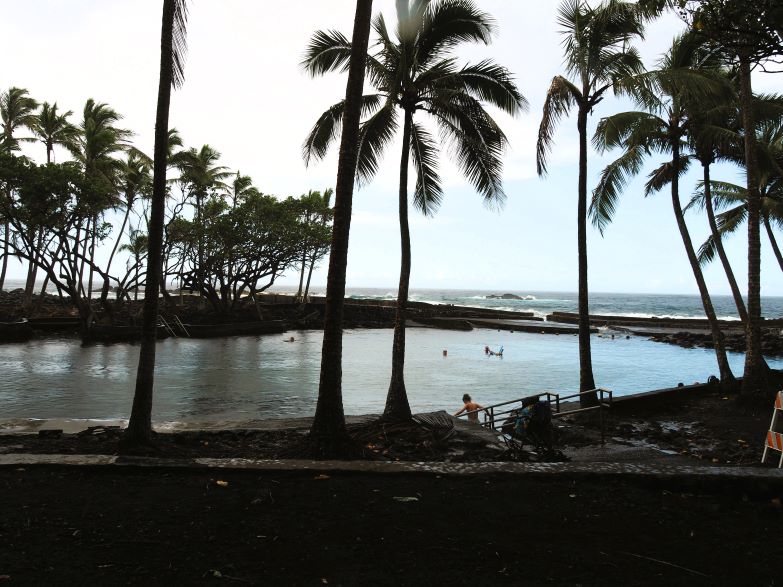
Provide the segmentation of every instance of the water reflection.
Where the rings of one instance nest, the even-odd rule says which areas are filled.
[[[230,421],[312,415],[316,404],[322,331],[294,332],[295,342],[284,342],[283,335],[202,340],[168,339],[158,345],[153,419],[160,421]],[[458,408],[462,394],[468,392],[484,405],[544,390],[573,391],[578,387],[577,337],[475,330],[467,333],[410,328],[407,335],[406,384],[413,411]],[[50,339],[3,346],[0,355],[0,419],[31,418],[121,419],[130,412],[139,347],[129,344],[82,346],[74,339]],[[713,352],[703,349],[684,349],[639,338],[593,338],[593,361],[596,381],[619,395],[704,380],[717,371]],[[343,395],[346,414],[377,413],[383,410],[390,371],[392,330],[352,330],[344,335]],[[484,345],[506,347],[503,359],[483,355]],[[736,374],[741,374],[743,356],[732,352],[729,359]],[[783,368],[782,360],[769,360],[772,367]]]

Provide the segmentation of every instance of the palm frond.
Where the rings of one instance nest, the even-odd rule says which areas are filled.
[[[519,91],[510,72],[505,68],[489,60],[485,60],[473,65],[467,65],[460,70],[457,75],[459,79],[469,93],[476,98],[489,103],[512,115],[516,115],[521,111],[526,111],[529,105],[526,99]]]
[[[438,149],[435,141],[430,134],[421,126],[413,123],[411,129],[410,145],[411,151],[411,157],[417,176],[413,200],[413,205],[426,216],[432,216],[437,212],[443,197],[443,193],[438,172]]]
[[[603,234],[611,221],[616,210],[620,194],[630,178],[638,174],[642,167],[646,152],[640,145],[630,148],[617,159],[606,167],[601,174],[599,181],[593,192],[588,214],[593,225]]]
[[[554,141],[554,131],[560,119],[566,115],[572,106],[582,99],[581,93],[572,83],[562,76],[555,76],[552,81],[548,90],[543,108],[543,112],[538,134],[536,151],[537,159],[537,172],[540,177],[547,174],[547,158],[553,147]]]
[[[620,113],[600,119],[592,140],[593,145],[600,154],[607,150],[623,146],[640,146],[647,150],[661,150],[662,143],[666,141],[665,131],[666,123],[658,117],[647,112],[630,111]]]
[[[482,12],[470,0],[441,0],[440,2],[430,3],[424,12],[417,45],[417,62],[423,67],[433,60],[438,59],[445,53],[464,42],[478,42],[486,45],[491,42],[495,27],[493,19],[486,13]]]
[[[384,150],[393,139],[397,124],[397,113],[393,102],[387,100],[381,108],[361,124],[359,132],[359,148],[356,178],[359,185],[365,185],[374,177],[378,170],[380,158]]]
[[[305,55],[300,63],[301,67],[313,77],[332,71],[348,71],[351,52],[351,43],[341,32],[333,31],[315,31],[305,51]]]
[[[699,265],[704,266],[710,263],[715,258],[717,251],[716,242],[712,235],[709,235],[705,241],[700,247],[697,254],[697,258]]]
[[[174,88],[180,88],[184,82],[184,69],[187,52],[187,29],[188,7],[188,0],[172,0],[174,3],[174,16],[172,34],[172,49],[173,69],[172,84]]]
[[[453,158],[465,176],[483,198],[486,206],[497,208],[501,208],[505,201],[505,194],[502,187],[502,157],[507,141],[506,136],[477,100],[465,94],[453,98],[450,102],[440,102],[432,104],[434,114],[441,130],[442,137],[450,143]]]
[[[644,195],[649,196],[661,190],[672,182],[675,176],[675,166],[677,177],[682,177],[688,170],[692,160],[692,156],[680,156],[679,163],[676,167],[674,161],[669,161],[665,162],[648,175],[648,180],[645,185],[645,190]]]
[[[719,233],[723,236],[732,234],[740,228],[747,218],[748,211],[746,206],[738,206],[715,216]]]
[[[302,148],[302,154],[306,167],[313,159],[319,160],[325,157],[326,153],[341,131],[345,104],[344,100],[332,106],[321,115],[312,128],[305,141]],[[375,94],[362,96],[362,116],[367,116],[376,110],[381,104],[382,96]]]
[[[728,207],[739,204],[744,205],[747,203],[747,189],[745,187],[728,182],[711,180],[711,191],[713,203],[716,210],[722,210]]]

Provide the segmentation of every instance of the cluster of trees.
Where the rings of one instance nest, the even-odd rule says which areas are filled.
[[[602,230],[610,221],[622,188],[630,177],[642,171],[645,159],[653,153],[669,157],[648,176],[647,194],[670,187],[675,218],[710,322],[721,378],[727,383],[734,381],[700,265],[717,253],[731,276],[720,239],[748,218],[748,309],[735,286],[737,306],[747,329],[747,350],[742,392],[751,394],[768,390],[768,370],[760,350],[759,210],[774,244],[771,223],[779,221],[774,193],[783,169],[780,141],[783,99],[779,96],[754,96],[750,90],[750,66],[783,54],[783,10],[772,0],[750,4],[736,0],[607,0],[596,6],[581,0],[564,0],[559,11],[567,75],[555,77],[548,91],[538,137],[537,154],[539,174],[544,176],[558,121],[576,109],[580,146],[577,192],[578,217],[580,392],[595,389],[590,350],[587,257],[587,219]],[[425,128],[413,121],[417,111],[432,117],[442,136],[450,140],[465,175],[488,202],[502,202],[500,155],[505,145],[504,134],[482,107],[486,102],[513,114],[525,104],[506,69],[487,61],[459,68],[451,53],[458,44],[469,41],[488,43],[492,21],[469,1],[402,0],[396,4],[398,21],[391,34],[382,15],[371,21],[371,0],[358,0],[353,42],[337,32],[315,33],[302,63],[311,74],[349,70],[346,100],[331,107],[319,119],[305,142],[305,159],[322,156],[335,136],[337,124],[344,123],[338,174],[354,168],[357,181],[369,181],[377,168],[378,157],[398,127],[398,110],[403,114],[399,206],[402,258],[390,388],[384,418],[401,420],[410,416],[403,379],[404,332],[410,258],[407,200],[408,163],[412,162],[417,176],[413,203],[425,214],[433,214],[442,196],[437,173],[436,142]],[[324,338],[318,406],[312,432],[323,445],[345,436],[339,366],[339,331]],[[607,117],[600,122],[592,142],[599,151],[621,147],[624,153],[604,170],[590,202],[587,181],[587,118],[608,92],[631,97],[642,110]],[[643,39],[645,24],[668,8],[676,9],[689,26],[654,70],[647,72],[633,43]],[[679,197],[679,178],[693,162],[704,168],[702,191],[691,203],[707,208],[712,234],[698,257],[691,242]],[[345,255],[331,258],[327,300],[327,327],[341,316],[341,301],[329,293],[344,291]],[[710,164],[723,159],[747,168],[747,188],[711,183]],[[346,246],[350,220],[351,186],[338,184],[336,209],[345,216],[342,242],[336,232],[332,255]],[[375,53],[365,50],[371,24],[378,38]],[[363,96],[360,89],[365,75],[378,93]],[[731,202],[739,206],[714,218],[714,208]],[[596,394],[585,394],[583,404],[597,404]],[[765,204],[761,204],[759,177],[763,177]]]
[[[29,264],[23,304],[29,308],[39,271],[45,276],[44,291],[50,283],[73,300],[86,327],[93,316],[92,294],[100,292],[101,303],[111,316],[113,305],[108,292],[115,291],[114,300],[128,299],[146,285],[153,161],[130,143],[131,132],[120,127],[121,116],[108,105],[87,100],[80,122],[71,122],[72,112],[59,112],[57,104],[38,103],[23,89],[14,87],[0,94],[0,114],[3,124],[0,146],[0,214],[3,241],[0,289],[4,282],[9,259],[16,256]],[[296,267],[309,278],[298,294],[306,298],[310,273],[327,252],[331,227],[330,190],[279,200],[254,188],[251,178],[219,164],[220,154],[208,145],[185,149],[176,130],[170,129],[166,136],[167,167],[176,173],[166,184],[167,202],[163,228],[160,289],[165,299],[170,297],[166,284],[175,279],[181,289],[199,292],[217,312],[230,312],[244,295],[253,295],[270,287],[280,275]],[[23,142],[40,142],[46,151],[46,163],[40,165],[18,153]],[[72,155],[67,162],[54,163],[55,146]],[[110,251],[107,261],[95,253],[100,245]],[[118,269],[117,254],[125,252],[127,263]]]
[[[564,45],[569,76],[555,76],[548,92],[538,138],[539,174],[546,173],[546,158],[553,141],[553,129],[558,120],[573,107],[577,109],[580,146],[578,197],[580,352],[580,390],[595,388],[590,355],[588,317],[586,232],[588,216],[602,232],[610,222],[626,181],[643,170],[645,160],[654,154],[663,156],[665,161],[650,173],[645,190],[646,196],[670,186],[675,219],[702,298],[705,314],[710,321],[721,379],[727,383],[734,381],[701,266],[717,255],[723,264],[736,302],[738,314],[747,326],[758,329],[759,307],[751,320],[722,246],[721,237],[736,230],[747,215],[747,189],[712,183],[709,166],[722,160],[746,167],[745,137],[749,134],[761,136],[768,180],[781,176],[781,126],[783,122],[783,96],[754,96],[753,102],[761,115],[746,133],[743,113],[748,109],[741,103],[741,68],[737,66],[737,51],[705,32],[700,20],[713,3],[672,3],[693,26],[676,40],[654,69],[647,72],[631,42],[643,38],[645,21],[657,15],[667,4],[660,2],[627,3],[609,0],[593,8],[576,0],[562,3],[559,20],[565,34]],[[608,90],[634,99],[641,111],[619,113],[600,120],[592,142],[599,152],[621,147],[623,155],[604,170],[589,202],[587,182],[587,116]],[[679,178],[690,166],[699,163],[705,172],[700,192],[685,209],[701,206],[706,208],[712,235],[696,254],[680,205]],[[763,373],[766,368],[759,348],[748,342],[749,368]],[[767,231],[775,247],[772,225],[780,221],[771,198],[765,208]],[[715,210],[733,204],[738,207],[715,217]],[[759,282],[749,277],[749,300]],[[751,21],[759,15],[745,13],[745,19]],[[596,402],[596,397],[585,396],[586,403]],[[747,390],[764,387],[755,383]]]

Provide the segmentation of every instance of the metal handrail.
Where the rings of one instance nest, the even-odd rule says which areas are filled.
[[[164,327],[173,337],[177,337],[177,335],[162,315],[158,315],[158,320],[159,325]]]
[[[181,321],[178,315],[174,315],[174,322],[182,331],[187,337],[191,337],[185,326]]]
[[[613,403],[613,391],[600,387],[594,389],[563,396],[557,393],[548,391],[490,405],[483,408],[462,413],[458,417],[468,418],[472,414],[483,412],[483,419],[482,426],[495,431],[499,430],[509,414],[519,409],[524,401],[534,397],[546,396],[546,400],[553,409],[552,418],[590,411],[598,409],[600,414],[601,440],[603,445],[605,441],[604,408],[610,408]],[[561,401],[580,397],[597,392],[599,396],[598,405],[585,408],[578,408],[573,410],[561,411]],[[520,406],[504,410],[496,411],[496,408],[512,405],[512,404]],[[501,423],[498,425],[499,419]]]

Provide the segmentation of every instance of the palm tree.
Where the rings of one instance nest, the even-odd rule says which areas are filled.
[[[132,412],[124,437],[124,447],[129,448],[150,444],[152,440],[152,429],[151,420],[158,313],[158,292],[159,288],[166,192],[166,174],[168,159],[169,129],[168,120],[172,85],[179,88],[184,80],[184,62],[186,42],[187,0],[164,0],[162,15],[161,46],[161,63],[155,131],[153,190],[148,239],[149,243],[141,344]]]
[[[0,119],[2,123],[2,135],[0,139],[0,150],[10,152],[19,150],[19,142],[31,142],[35,140],[29,137],[19,138],[14,136],[15,131],[23,127],[30,129],[34,128],[36,120],[35,110],[38,106],[38,102],[31,97],[26,89],[11,87],[0,95]]]
[[[733,90],[723,77],[717,74],[708,61],[699,62],[700,41],[692,34],[675,39],[670,50],[660,62],[658,70],[637,76],[629,86],[629,90],[645,111],[620,113],[600,120],[593,142],[601,152],[620,146],[626,152],[606,167],[594,192],[590,210],[593,222],[602,232],[611,220],[621,190],[629,178],[641,170],[645,157],[654,152],[670,154],[671,158],[650,174],[644,193],[650,195],[670,184],[673,209],[679,230],[701,297],[704,310],[710,326],[722,383],[730,384],[734,379],[726,355],[723,338],[698,260],[688,231],[679,197],[679,178],[687,169],[693,159],[682,151],[689,145],[685,139],[688,133],[690,121],[685,103],[700,102],[706,109],[712,104],[727,103],[733,99]]]
[[[2,135],[0,135],[0,151],[10,152],[18,150],[20,141],[31,141],[31,138],[18,138],[14,136],[15,131],[22,127],[33,128],[35,121],[35,110],[39,104],[29,96],[26,89],[11,87],[0,95],[0,120],[2,124]],[[0,270],[0,292],[3,289],[9,256],[9,246],[11,229],[10,224],[7,220],[3,223],[3,237],[2,266]],[[2,197],[10,197],[5,192]]]
[[[68,119],[74,112],[68,111],[62,114],[58,113],[58,103],[50,104],[44,101],[33,123],[32,130],[44,145],[46,149],[47,163],[52,163],[54,146],[63,146],[72,151],[75,147],[75,141],[79,131]]]
[[[99,218],[116,200],[116,195],[119,190],[121,162],[117,155],[129,149],[128,140],[133,133],[117,126],[122,116],[106,104],[97,102],[91,98],[86,101],[83,111],[83,118],[79,126],[80,131],[71,149],[74,158],[82,167],[89,186],[83,204],[87,223],[83,228],[84,234],[83,259],[89,259],[90,266],[86,296],[87,300],[91,300],[94,273],[93,266]],[[84,260],[79,271],[80,288],[84,275]]]
[[[554,76],[545,100],[537,141],[537,165],[539,177],[547,174],[548,156],[554,146],[554,131],[559,120],[575,106],[577,110],[577,128],[579,136],[578,215],[578,285],[580,393],[596,388],[593,374],[590,339],[587,251],[587,118],[597,104],[602,101],[609,90],[617,90],[621,81],[644,70],[637,50],[629,45],[630,40],[643,38],[643,15],[634,3],[615,0],[609,0],[592,9],[584,0],[565,0],[558,10],[558,22],[564,35],[565,62],[568,74],[575,82],[563,76]],[[597,394],[593,393],[581,396],[580,401],[585,406],[598,404]]]
[[[58,113],[57,103],[51,104],[44,102],[34,119],[30,128],[37,137],[39,141],[43,143],[46,149],[47,164],[52,163],[55,145],[64,146],[69,150],[75,148],[75,143],[79,130],[67,119],[73,114],[71,110],[62,114]],[[30,264],[25,291],[24,302],[25,307],[30,304],[37,273],[38,264],[35,259]],[[49,277],[47,272],[41,292],[42,297],[48,287]],[[39,234],[38,241],[40,247],[42,235]]]
[[[105,272],[109,276],[114,256],[123,237],[132,209],[137,197],[149,191],[152,182],[149,158],[141,157],[137,153],[130,152],[127,156],[126,160],[122,162],[120,170],[120,186],[125,198],[121,204],[125,211],[122,223],[108,260]],[[109,281],[105,280],[101,298],[105,300],[108,293]]]
[[[367,76],[377,92],[361,98],[365,119],[361,126],[357,173],[359,181],[368,182],[377,171],[381,154],[390,143],[399,127],[398,109],[402,111],[402,146],[398,200],[401,241],[401,266],[392,357],[392,371],[384,418],[391,420],[408,420],[411,414],[404,381],[405,331],[411,257],[408,218],[408,163],[413,162],[416,178],[413,205],[426,215],[434,215],[444,194],[437,168],[438,146],[430,131],[414,117],[417,112],[428,114],[446,140],[453,143],[457,164],[489,206],[501,206],[505,197],[501,184],[502,154],[506,144],[506,136],[484,108],[482,103],[489,103],[513,115],[527,105],[507,70],[489,60],[460,67],[449,53],[464,41],[490,43],[494,26],[489,16],[481,12],[468,0],[398,0],[397,5],[397,25],[393,39],[381,14],[375,18],[373,27],[378,37],[377,49],[367,60]],[[302,65],[313,75],[344,69],[350,56],[351,45],[341,33],[319,31],[313,36]],[[342,118],[346,103],[340,102],[327,110],[317,121],[304,145],[305,161],[323,157],[335,137],[337,125]]]
[[[348,249],[354,184],[358,158],[363,88],[372,11],[372,0],[357,0],[350,52],[345,64],[348,74],[342,119],[342,130],[338,161],[334,215],[334,223],[331,243],[325,307],[324,328],[317,405],[310,433],[311,440],[322,454],[339,454],[350,441],[346,429],[342,396],[342,331]]]
[[[231,176],[232,172],[226,167],[218,164],[221,154],[208,145],[204,145],[199,149],[191,148],[181,154],[178,161],[178,168],[180,172],[179,181],[186,187],[189,196],[193,201],[195,209],[195,224],[199,229],[197,245],[197,257],[196,278],[200,286],[204,279],[204,238],[201,230],[203,206],[210,194],[216,191],[224,192],[229,191],[229,186],[223,181]]]
[[[296,203],[300,210],[300,217],[305,229],[314,237],[308,238],[302,243],[302,258],[300,270],[300,279],[296,298],[304,303],[307,299],[307,292],[318,253],[321,248],[318,242],[318,232],[328,221],[330,217],[330,202],[333,190],[327,189],[323,194],[319,191],[311,190],[300,198]],[[305,275],[308,271],[307,284],[305,287]]]

